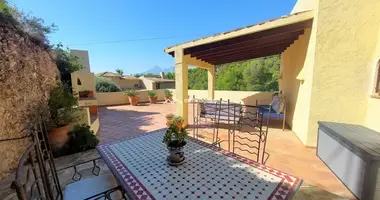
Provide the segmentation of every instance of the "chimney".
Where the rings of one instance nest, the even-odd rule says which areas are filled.
[[[165,77],[165,76],[164,72],[160,72],[160,77],[164,79]]]

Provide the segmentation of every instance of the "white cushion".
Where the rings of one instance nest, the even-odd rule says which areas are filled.
[[[89,178],[84,179],[67,185],[65,188],[64,193],[64,199],[69,200],[82,200],[93,196],[109,190],[118,186],[116,181],[112,174],[111,173]]]

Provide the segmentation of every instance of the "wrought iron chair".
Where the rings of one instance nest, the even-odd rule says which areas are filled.
[[[219,102],[217,101],[211,101],[207,100],[195,99],[194,95],[192,100],[193,106],[193,137],[198,139],[200,137],[200,133],[208,133],[208,132],[204,130],[211,129],[212,129],[212,144],[215,144],[216,140],[217,137],[216,137],[218,129],[218,121],[219,121],[218,117],[218,112]]]
[[[285,96],[280,93],[275,93],[272,98],[272,100],[270,104],[268,105],[257,105],[258,109],[258,113],[262,115],[266,118],[273,119],[281,119],[282,121],[282,128],[284,132],[286,120],[286,103]]]
[[[99,158],[94,159],[61,169],[64,170],[72,167],[75,173],[72,178],[76,182],[66,185],[64,192],[61,188],[56,168],[49,143],[47,141],[47,134],[45,124],[39,124],[30,131],[28,136],[31,140],[31,143],[20,159],[17,169],[15,179],[12,183],[11,188],[16,190],[17,196],[19,200],[42,199],[52,200],[55,199],[67,199],[71,200],[80,199],[111,199],[111,195],[116,191],[122,191],[111,174],[99,175],[100,169],[96,162]],[[81,180],[82,174],[77,169],[78,165],[83,164],[93,162],[93,167],[92,172],[96,177]],[[123,192],[121,192],[121,196],[126,199]]]
[[[269,117],[265,123],[264,121],[263,115],[257,112],[257,106],[244,105],[240,116],[240,120],[237,128],[232,131],[232,152],[234,153],[238,150],[249,153],[250,154],[256,156],[256,162],[260,162],[265,164],[268,159],[270,155],[266,150],[266,146],[268,131]]]

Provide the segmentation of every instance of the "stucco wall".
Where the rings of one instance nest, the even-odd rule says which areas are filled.
[[[79,71],[89,73],[91,72],[90,67],[88,51],[82,50],[76,50],[72,49],[71,51],[70,49],[70,54],[74,56],[77,56],[79,60],[79,62],[82,66],[83,68]]]
[[[300,36],[295,42],[282,53],[281,58],[281,64],[280,71],[281,75],[280,84],[280,91],[282,91],[285,96],[286,102],[286,122],[296,134],[304,144],[306,144],[308,135],[308,122],[310,111],[311,88],[313,81],[314,53],[316,28],[315,26],[311,29],[307,29],[304,34]]]
[[[154,90],[155,88],[154,84],[153,86],[153,81],[150,80],[145,78],[140,78],[140,79],[142,83],[142,88],[145,89],[150,90]]]
[[[317,137],[317,121],[320,120],[361,124],[365,124],[367,112],[368,100],[368,87],[372,70],[369,64],[374,52],[379,30],[380,18],[380,1],[376,0],[368,0],[364,1],[356,0],[337,0],[333,1],[327,0],[319,0],[317,41],[316,46],[315,57],[314,78],[313,82],[308,135],[306,145],[315,146]]]
[[[124,92],[110,92],[108,93],[97,93],[97,95],[98,105],[101,106],[112,105],[129,104],[129,100],[127,96],[122,93]],[[139,92],[138,90],[139,102],[147,102],[149,101],[148,94],[148,90],[140,90]],[[160,101],[165,100],[164,94],[164,90],[156,90],[158,99]]]
[[[235,91],[215,91],[215,99],[218,99],[222,98],[226,101],[230,97],[231,102],[242,103],[248,105],[255,105],[257,99],[260,104],[266,104],[270,103],[270,100],[273,93],[271,92],[257,92]],[[129,102],[127,96],[123,95],[123,92],[114,92],[110,93],[97,93],[98,106],[126,104],[130,103]],[[207,94],[208,94],[207,90],[189,90],[189,94],[190,100],[194,94],[197,99],[207,99]],[[144,90],[142,91],[138,91],[139,95],[139,102],[149,102],[148,95],[148,90]],[[158,100],[160,101],[165,99],[164,94],[164,90],[156,90],[157,92]],[[175,90],[171,89],[173,92],[173,97],[175,100]]]
[[[273,94],[272,92],[265,92],[243,91],[220,91],[216,90],[214,96],[215,94],[214,99],[219,100],[221,97],[224,101],[230,99],[231,102],[240,103],[242,103],[246,105],[255,105],[257,99],[259,104],[266,104],[270,103],[271,98]],[[208,91],[206,90],[188,90],[189,97],[191,100],[195,94],[195,99],[207,99],[208,97]],[[177,98],[175,96],[175,90],[172,90],[174,95],[173,98]]]
[[[118,77],[106,77],[108,78],[115,82],[115,83],[123,89],[129,89],[142,88],[142,81],[136,78],[137,79],[125,79]],[[135,85],[136,84],[139,86],[135,87]]]
[[[366,125],[370,128],[376,130],[380,132],[380,116],[379,118],[380,110],[380,99],[371,97],[374,91],[376,79],[376,71],[380,64],[380,25],[379,23],[379,28],[377,44],[376,49],[374,53],[371,61],[369,65],[370,71],[371,69],[371,74],[369,78],[368,91],[368,103],[366,117]]]
[[[76,71],[78,72],[73,72],[71,75],[72,85],[73,91],[78,93],[80,91],[89,90],[94,92],[94,96],[96,96],[95,81],[95,77],[93,73],[89,73],[81,71]],[[82,85],[78,85],[77,79],[79,79],[81,84]]]

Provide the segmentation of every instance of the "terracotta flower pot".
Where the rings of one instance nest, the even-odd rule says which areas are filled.
[[[179,130],[181,130],[181,129],[183,126],[183,122],[176,122],[176,124]]]
[[[157,102],[157,96],[153,96],[155,97],[149,97],[149,100],[151,104],[156,104]]]
[[[174,117],[166,117],[166,123],[167,127],[170,127],[171,124],[173,124],[172,119]]]
[[[129,101],[132,106],[136,106],[138,103],[138,96],[134,96],[134,97],[129,96],[128,99],[129,97]]]
[[[165,100],[168,100],[172,101],[172,96],[165,96]]]
[[[71,125],[67,125],[67,126],[57,128],[53,128],[49,130],[48,137],[49,142],[53,150],[57,150],[57,149],[61,148],[68,142],[69,138],[68,132],[70,131],[71,127]]]

